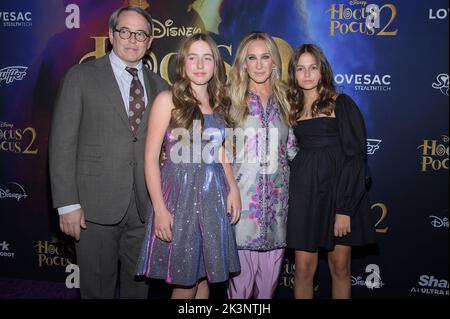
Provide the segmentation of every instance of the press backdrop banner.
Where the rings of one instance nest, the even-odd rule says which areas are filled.
[[[352,271],[353,298],[449,298],[448,248],[449,96],[448,56],[449,4],[447,0],[418,1],[296,0],[152,0],[144,1],[98,0],[6,0],[0,2],[0,31],[2,42],[0,60],[0,276],[64,282],[73,269],[69,264],[76,263],[73,242],[58,231],[57,212],[51,208],[48,165],[48,135],[56,95],[64,74],[71,66],[101,57],[110,50],[108,38],[108,18],[115,9],[125,4],[134,3],[148,10],[155,19],[155,38],[151,50],[146,57],[148,67],[171,84],[174,74],[175,53],[181,40],[196,32],[209,32],[216,40],[229,70],[240,40],[251,31],[266,31],[275,38],[283,59],[283,78],[287,76],[287,63],[294,49],[303,43],[316,43],[323,48],[333,67],[338,90],[352,96],[363,112],[368,130],[367,150],[372,182],[370,193],[372,211],[377,221],[378,246],[355,249]],[[277,294],[277,298],[292,298],[293,272],[292,252],[287,252]],[[329,275],[324,257],[320,259],[316,287],[317,297],[329,298]]]

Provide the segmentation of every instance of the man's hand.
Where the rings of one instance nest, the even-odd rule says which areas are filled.
[[[74,237],[78,241],[80,238],[80,228],[86,229],[87,227],[85,222],[84,213],[81,208],[72,212],[64,214],[59,215],[59,222],[61,231],[67,235]]]

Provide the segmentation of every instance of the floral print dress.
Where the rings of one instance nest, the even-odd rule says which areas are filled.
[[[236,156],[233,165],[233,171],[239,186],[242,202],[242,210],[241,217],[235,228],[238,249],[245,250],[266,251],[286,247],[286,225],[288,209],[288,202],[289,168],[288,161],[295,156],[297,149],[294,135],[291,128],[285,123],[280,112],[276,98],[272,95],[268,98],[266,108],[262,107],[261,97],[249,91],[248,98],[249,113],[242,128],[245,133],[245,137],[243,145],[236,144]]]

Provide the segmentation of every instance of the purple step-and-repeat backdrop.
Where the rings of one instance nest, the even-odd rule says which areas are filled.
[[[249,31],[264,30],[274,36],[282,53],[285,79],[287,63],[294,48],[305,42],[317,43],[323,48],[333,66],[337,86],[356,100],[364,114],[368,131],[367,150],[372,182],[370,194],[372,211],[377,221],[378,246],[355,250],[352,271],[353,298],[447,298],[449,293],[448,274],[448,231],[449,151],[448,112],[449,0],[418,1],[380,0],[365,1],[351,0],[151,0],[143,1],[97,0],[6,0],[0,2],[0,32],[2,40],[0,55],[0,276],[64,282],[73,271],[70,264],[76,263],[73,242],[59,232],[56,212],[51,207],[48,171],[48,135],[55,97],[63,75],[72,65],[101,57],[109,50],[107,21],[111,13],[123,4],[135,3],[149,11],[155,19],[155,40],[147,58],[149,67],[170,83],[173,78],[174,56],[180,41],[192,33],[209,32],[218,43],[229,70],[239,42]],[[293,272],[292,252],[287,252],[276,297],[292,298]],[[316,289],[318,298],[329,298],[329,277],[325,259],[320,260]]]

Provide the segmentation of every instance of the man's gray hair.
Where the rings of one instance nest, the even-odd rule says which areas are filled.
[[[109,29],[113,31],[117,28],[118,20],[120,14],[127,11],[133,11],[141,15],[147,20],[148,24],[148,34],[153,37],[153,21],[151,16],[148,12],[141,8],[137,6],[133,5],[129,5],[120,8],[113,12],[109,20]]]

